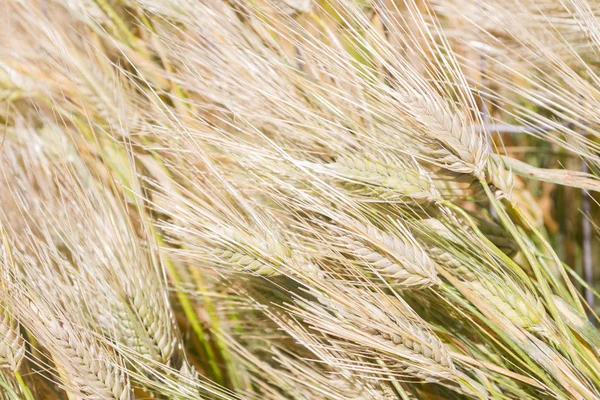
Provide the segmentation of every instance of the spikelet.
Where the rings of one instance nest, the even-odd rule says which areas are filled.
[[[415,242],[404,240],[396,236],[384,233],[375,227],[355,223],[353,227],[357,233],[342,236],[352,254],[366,261],[371,268],[387,280],[390,284],[409,287],[414,286],[428,286],[440,283],[434,263],[425,251]]]
[[[1,316],[0,325],[0,368],[7,368],[14,372],[18,370],[25,354],[25,346],[23,338],[19,331],[17,322],[5,311],[0,311]]]
[[[185,359],[184,359],[180,368],[179,372],[181,376],[187,379],[196,380],[198,377],[198,373],[196,372],[194,367]]]
[[[384,331],[370,330],[372,334],[381,336],[384,340],[391,341],[394,345],[402,347],[440,365],[445,368],[454,369],[452,361],[446,348],[440,340],[429,332],[421,329],[416,326],[409,324],[404,324],[402,332],[392,333]],[[416,370],[411,368],[406,368],[410,373],[418,376],[422,374]]]
[[[452,201],[470,200],[472,199],[476,200],[485,198],[485,194],[480,185],[472,179],[471,175],[459,175],[453,174],[448,176],[437,174],[433,181],[436,188],[444,199]],[[468,176],[468,179],[459,179],[464,176]]]
[[[507,168],[502,158],[492,154],[488,160],[486,171],[486,176],[489,182],[491,182],[498,190],[496,194],[500,198],[505,198],[510,200],[515,183],[514,176],[511,170]]]
[[[174,339],[170,323],[170,319],[162,317],[161,308],[161,304],[156,301],[155,297],[150,295],[146,291],[139,289],[129,299],[129,303],[132,309],[136,310],[136,315],[140,320],[141,326],[145,327],[145,333],[150,342],[150,346],[146,345],[142,346],[154,350],[156,359],[162,362],[167,362],[173,352],[176,340]]]
[[[394,165],[390,165],[368,159],[348,156],[340,156],[335,163],[329,164],[329,168],[336,173],[337,177],[345,182],[345,188],[352,193],[367,196],[379,197],[385,200],[409,201],[420,203],[426,201],[432,201],[440,197],[426,173],[415,165],[411,165],[399,162]]]
[[[477,276],[472,269],[467,266],[449,252],[436,246],[431,245],[427,246],[427,251],[431,258],[438,264],[448,269],[452,274],[465,281],[473,281],[477,279]]]
[[[266,276],[276,275],[281,273],[281,268],[292,255],[291,249],[278,240],[270,237],[259,238],[244,234],[236,234],[226,249],[221,252],[221,259],[228,264],[232,264],[235,268],[245,272],[249,272],[257,275]]]
[[[184,358],[178,372],[174,377],[178,384],[185,388],[185,390],[197,394],[200,398],[200,390],[196,385],[199,381],[199,375],[194,366],[190,364],[188,360]]]

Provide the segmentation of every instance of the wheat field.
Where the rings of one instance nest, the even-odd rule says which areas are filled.
[[[0,396],[1,400],[150,399],[281,400],[600,399],[599,267],[600,116],[600,2],[587,0],[1,0],[0,13]]]

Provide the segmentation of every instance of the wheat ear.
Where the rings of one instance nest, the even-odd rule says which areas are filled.
[[[459,114],[453,114],[449,109],[448,105],[436,99],[414,94],[408,94],[401,100],[407,103],[415,119],[424,126],[429,133],[427,140],[428,149],[423,148],[424,152],[429,153],[432,162],[450,171],[463,174],[469,174],[482,178],[489,151],[489,147],[481,135],[468,125]]]
[[[451,253],[437,246],[429,245],[427,248],[428,253],[437,264],[444,267],[453,273],[452,274],[464,281],[473,281],[479,278],[472,270]]]
[[[282,274],[284,272],[290,272],[295,268],[307,268],[311,269],[311,264],[302,259],[299,255],[294,253],[293,249],[279,238],[265,235],[255,236],[241,232],[230,232],[222,236],[223,245],[224,249],[221,253],[221,261],[237,270],[263,276],[270,276]]]
[[[386,395],[385,391],[387,387],[385,383],[374,385],[370,382],[364,382],[354,377],[347,371],[331,371],[317,366],[274,350],[276,360],[286,373],[296,378],[290,382],[298,381],[298,391],[304,391],[309,398],[321,397],[334,398],[342,396],[344,399],[353,400],[386,400],[394,398]]]
[[[14,318],[7,312],[0,311],[1,316],[0,325],[0,368],[7,368],[14,372],[18,370],[25,354],[25,346],[23,338],[20,333],[18,328],[18,324]]]
[[[397,236],[385,233],[373,226],[354,223],[351,232],[341,236],[352,254],[366,261],[370,268],[383,277],[392,285],[411,286],[429,286],[441,282],[437,276],[435,265],[423,248],[414,241],[403,240]]]
[[[349,357],[353,355],[360,357],[377,358],[384,357],[388,366],[398,374],[407,375],[425,381],[437,381],[441,379],[454,379],[456,371],[452,360],[444,344],[432,333],[407,317],[382,308],[370,299],[369,292],[347,289],[343,291],[352,294],[347,297],[343,295],[335,295],[340,300],[323,295],[318,296],[321,306],[303,301],[298,301],[303,310],[298,312],[311,328],[337,340]]]
[[[87,341],[74,332],[74,328],[67,323],[54,320],[46,323],[48,331],[53,337],[60,349],[53,354],[65,373],[68,385],[75,385],[81,392],[91,396],[100,396],[107,399],[124,400],[130,399],[130,393],[129,384],[115,363],[108,358],[106,352],[91,341]]]
[[[486,176],[498,191],[497,195],[500,198],[506,198],[510,200],[515,183],[514,175],[510,169],[506,165],[502,158],[492,154],[488,160],[486,171]]]
[[[114,332],[117,340],[143,357],[162,363],[168,363],[175,349],[176,341],[169,316],[164,311],[164,305],[159,301],[151,290],[140,290],[141,286],[132,290],[121,297],[111,299],[108,309],[104,312],[100,311],[99,322],[108,330]]]
[[[29,265],[22,256],[20,266],[29,271],[2,294],[23,325],[50,353],[58,371],[65,390],[84,398],[97,399],[130,400],[131,392],[128,377],[118,358],[96,336],[95,332],[88,330],[84,322],[85,318],[80,312],[81,304],[76,303],[76,291],[66,289],[72,298],[59,299],[53,292],[64,284],[55,276],[46,274],[36,265]]]
[[[529,331],[538,333],[547,331],[543,326],[546,317],[546,312],[544,306],[541,301],[529,293],[516,288],[516,284],[508,286],[506,280],[501,284],[494,284],[496,278],[489,277],[480,277],[478,280],[469,282],[467,286],[477,293],[503,315],[516,325]],[[506,290],[507,286],[513,288],[513,290]]]
[[[411,165],[399,162],[393,165],[358,157],[340,156],[335,163],[328,165],[329,169],[335,173],[337,177],[345,182],[345,188],[350,192],[365,196],[372,196],[379,197],[385,200],[398,200],[405,201],[410,200],[414,202],[432,201],[439,198],[439,194],[426,173],[415,165]]]

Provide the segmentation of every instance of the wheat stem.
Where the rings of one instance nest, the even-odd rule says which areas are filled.
[[[16,392],[10,387],[8,383],[3,380],[5,379],[0,379],[0,387],[4,390],[4,394],[11,396],[11,400],[22,400]],[[32,398],[31,398],[27,398],[27,400],[36,400]]]
[[[533,270],[535,276],[550,312],[553,318],[556,322],[560,330],[566,337],[570,336],[568,329],[561,317],[552,297],[552,293],[548,281],[554,282],[555,278],[549,275],[542,267],[535,256],[532,253],[523,236],[517,230],[513,222],[507,214],[504,208],[498,202],[484,179],[480,179],[481,183],[504,226],[513,236],[523,251]]]
[[[14,371],[14,375],[26,400],[35,400],[35,399],[29,388],[19,371]]]
[[[176,289],[176,294],[190,325],[195,333],[201,345],[215,379],[218,383],[223,383],[223,377],[221,373],[221,370],[217,364],[214,352],[206,335],[192,303],[190,299],[186,293],[180,289]],[[180,275],[175,266],[169,258],[163,255],[160,256],[167,267],[167,271],[176,288],[181,286],[182,280]],[[155,232],[155,236],[159,246],[159,248],[164,246],[163,241],[161,236]]]

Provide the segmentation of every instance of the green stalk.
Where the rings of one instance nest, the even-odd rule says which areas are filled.
[[[581,303],[579,300],[578,293],[576,289],[572,284],[565,270],[561,261],[556,254],[550,245],[539,231],[528,219],[516,205],[512,206],[512,207],[522,221],[526,224],[528,229],[536,236],[543,246],[547,248],[552,257],[553,261],[556,263],[559,270],[563,279],[567,285],[568,289],[573,300],[573,304],[578,308],[580,312],[585,313],[585,312]],[[561,286],[556,281],[555,285],[558,289]]]
[[[230,353],[229,347],[225,341],[221,338],[220,321],[212,302],[209,297],[205,295],[206,289],[202,276],[199,271],[193,270],[192,275],[200,292],[202,293],[203,304],[211,322],[211,326],[215,332],[215,342],[221,356],[227,367],[228,377],[231,381],[233,388],[242,390],[247,389],[247,385],[244,385],[236,372],[236,370],[233,359]],[[237,316],[234,315],[229,318],[234,321]]]
[[[0,386],[5,392],[7,394],[14,400],[21,400],[21,399],[15,391],[5,382],[1,380],[0,381]],[[34,400],[36,399],[32,399],[30,400]]]
[[[554,277],[547,273],[540,264],[536,256],[531,251],[529,247],[506,212],[504,208],[498,201],[490,189],[487,183],[484,179],[480,179],[481,184],[497,214],[504,226],[511,234],[517,242],[531,266],[535,276],[537,283],[549,309],[550,313],[557,324],[561,332],[567,337],[569,337],[569,332],[552,298],[552,292],[548,284],[548,280],[554,282]]]
[[[510,267],[513,272],[519,277],[522,282],[528,286],[531,290],[535,291],[534,285],[530,278],[516,262],[502,251],[481,232],[471,217],[463,209],[448,201],[443,201],[440,203],[459,213],[469,224],[478,238],[484,242],[494,254]]]
[[[208,340],[192,303],[188,295],[177,287],[182,283],[181,276],[169,258],[162,256],[163,262],[166,264],[168,273],[176,287],[176,294],[178,299],[191,326],[202,346],[209,365],[216,381],[222,384],[223,382],[223,377],[220,369],[216,362],[216,358],[213,350]],[[163,247],[164,242],[163,241],[161,235],[155,232],[153,227],[151,227],[159,247]]]
[[[29,388],[19,371],[15,371],[14,374],[15,377],[23,394],[24,395],[26,400],[35,400]]]
[[[116,26],[118,30],[125,35],[125,38],[120,37],[128,44],[133,46],[136,42],[137,38],[132,34],[123,20],[119,16],[106,0],[95,0],[98,6],[106,13]]]

